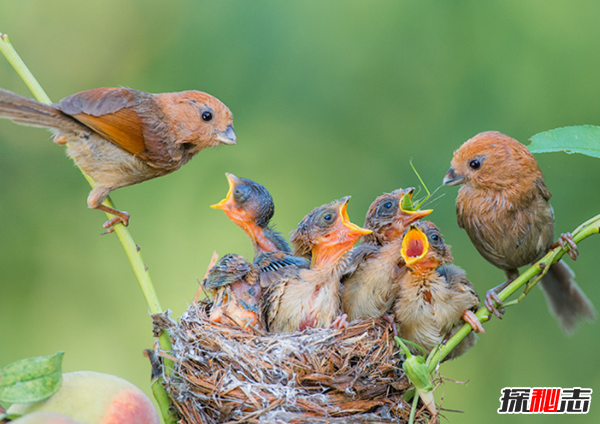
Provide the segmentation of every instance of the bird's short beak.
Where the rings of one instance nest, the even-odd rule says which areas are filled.
[[[211,205],[210,207],[214,209],[220,209],[224,210],[227,204],[230,200],[232,197],[233,189],[235,188],[238,178],[234,175],[229,173],[225,173],[228,180],[229,185],[229,189],[227,194],[225,198],[218,203],[216,204]]]
[[[215,138],[222,143],[228,145],[235,145],[236,143],[236,134],[232,126],[230,124],[226,129],[225,131],[220,131],[215,134]]]
[[[403,240],[402,245],[401,254],[407,266],[409,266],[421,260],[427,254],[429,247],[429,243],[426,236],[418,227],[411,225]]]
[[[458,185],[462,184],[464,180],[464,176],[456,174],[453,168],[450,168],[443,180],[443,185],[447,186],[451,186]]]
[[[349,234],[350,237],[354,236],[357,239],[364,235],[372,233],[372,230],[366,229],[359,226],[351,222],[348,216],[347,211],[347,207],[350,196],[347,196],[341,199],[341,205],[339,209],[339,213],[340,221],[343,226]]]

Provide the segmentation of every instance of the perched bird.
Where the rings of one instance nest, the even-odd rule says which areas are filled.
[[[364,227],[373,231],[361,239],[361,245],[354,249],[348,267],[342,280],[342,311],[347,314],[349,322],[359,318],[375,318],[380,317],[390,311],[397,293],[399,277],[405,272],[404,261],[401,255],[402,237],[409,225],[430,214],[433,210],[406,211],[402,207],[402,201],[405,195],[412,196],[415,188],[399,189],[379,196],[371,205],[367,214]]]
[[[553,243],[554,231],[554,214],[549,202],[551,194],[544,182],[544,177],[535,159],[526,147],[513,138],[498,132],[489,131],[478,134],[463,144],[454,154],[450,168],[443,181],[444,185],[461,185],[456,201],[458,225],[466,230],[472,242],[483,257],[497,267],[505,271],[508,281],[486,293],[486,307],[500,318],[500,312],[494,303],[501,304],[497,294],[519,275],[518,268],[535,262],[547,252]],[[541,282],[549,307],[567,334],[571,333],[580,319],[594,320],[595,315],[594,307],[573,279],[574,274],[562,260],[551,266]],[[558,242],[563,246],[567,243],[570,247],[569,255],[575,260],[577,255],[577,248],[569,234],[563,234]]]
[[[207,279],[203,283],[204,289],[212,294],[213,300],[209,317],[211,321],[237,326],[247,329],[252,328],[259,330],[263,329],[261,312],[259,308],[261,296],[263,289],[282,276],[281,270],[288,267],[301,268],[307,268],[306,259],[298,258],[284,252],[267,252],[259,255],[252,263],[245,260],[241,255],[231,254],[223,256],[209,272]]]
[[[216,204],[210,206],[215,209],[220,209],[237,225],[245,231],[252,241],[255,251],[255,256],[265,252],[281,251],[291,253],[290,247],[284,238],[269,225],[274,213],[274,204],[271,196],[264,186],[247,179],[239,178],[232,174],[226,173],[229,185],[229,190],[225,198]]]
[[[290,239],[297,248],[294,253],[300,257],[309,253],[311,257],[311,269],[302,269],[290,267],[282,270],[283,276],[266,289],[262,307],[267,330],[277,333],[288,333],[312,327],[340,327],[345,325],[345,316],[341,315],[340,286],[340,279],[350,256],[349,252],[360,237],[371,232],[350,222],[346,209],[350,197],[348,196],[312,210],[300,223]]]
[[[467,280],[464,270],[452,264],[453,260],[449,247],[445,243],[439,230],[432,222],[422,221],[411,225],[404,236],[401,251],[408,271],[402,277],[399,282],[400,287],[398,297],[394,306],[395,319],[400,325],[400,332],[402,337],[424,348],[427,353],[461,327],[465,321],[470,324],[475,332],[485,332],[474,312],[479,305],[479,298],[472,284]],[[475,343],[475,335],[471,333],[449,354],[448,359],[458,357],[467,351]]]
[[[126,88],[99,88],[78,93],[65,98],[57,104],[47,105],[0,88],[0,117],[10,119],[19,124],[31,126],[44,127],[54,130],[54,142],[61,145],[68,144],[67,153],[86,174],[93,178],[95,186],[87,198],[88,206],[115,215],[103,225],[110,232],[114,231],[112,226],[120,222],[128,226],[129,214],[101,205],[109,193],[118,188],[135,184],[170,173],[180,168],[202,149],[223,144],[236,144],[231,111],[222,102],[210,95],[196,91],[153,94]]]

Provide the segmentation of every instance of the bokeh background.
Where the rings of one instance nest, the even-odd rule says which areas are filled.
[[[452,153],[463,141],[484,130],[499,130],[525,142],[535,133],[565,125],[600,124],[600,3],[593,1],[372,1],[182,1],[110,0],[86,3],[77,0],[0,1],[0,25],[53,100],[87,89],[121,85],[152,92],[200,89],[221,98],[234,113],[239,145],[206,150],[175,174],[114,192],[115,205],[132,213],[130,229],[141,249],[163,305],[179,317],[193,297],[213,251],[253,255],[249,239],[221,213],[208,208],[227,194],[225,171],[256,180],[268,188],[276,201],[275,225],[286,235],[312,208],[350,193],[349,216],[361,225],[370,202],[383,192],[419,184],[408,163],[411,157],[430,189],[438,186],[448,168]],[[89,185],[45,130],[20,127],[4,119],[0,124],[0,367],[22,358],[65,351],[64,370],[92,370],[119,375],[148,391],[149,365],[141,353],[153,343],[147,308],[117,237],[99,235],[105,214],[85,208]],[[567,423],[600,422],[600,408],[596,393],[588,416],[498,416],[500,390],[506,386],[600,387],[599,324],[584,324],[574,336],[566,339],[549,313],[537,288],[520,306],[509,309],[504,320],[493,320],[471,353],[440,368],[443,375],[469,384],[444,383],[444,407],[465,413],[445,413],[450,422]],[[558,232],[571,230],[600,211],[598,159],[556,153],[537,156],[552,194]],[[431,217],[441,228],[458,264],[465,268],[481,295],[503,280],[503,274],[480,257],[456,222],[454,207],[456,188],[442,188]],[[579,283],[597,307],[600,303],[597,272],[600,239],[592,238],[582,243],[580,260],[572,264]],[[0,86],[30,96],[26,87],[5,60],[0,57]]]

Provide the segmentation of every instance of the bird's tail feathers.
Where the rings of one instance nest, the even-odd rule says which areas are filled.
[[[52,106],[41,103],[33,99],[0,88],[0,118],[6,118],[22,125],[57,129],[62,130],[74,130],[81,129],[81,126],[73,119],[65,115]]]
[[[551,266],[547,274],[541,279],[541,287],[546,297],[549,308],[551,312],[557,319],[564,332],[570,336],[575,330],[578,323],[583,320],[592,321],[596,319],[596,312],[594,306],[574,280],[575,274],[567,265],[564,261],[559,261]]]

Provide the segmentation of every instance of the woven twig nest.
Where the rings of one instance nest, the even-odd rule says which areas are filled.
[[[165,378],[165,386],[182,421],[189,424],[239,422],[262,423],[383,423],[407,422],[411,407],[401,397],[410,385],[402,369],[402,357],[398,355],[390,323],[383,319],[362,321],[351,324],[346,331],[327,329],[310,329],[299,333],[283,335],[276,334],[260,335],[238,328],[209,321],[207,311],[210,303],[200,302],[189,307],[178,324],[163,316],[155,316],[155,326],[159,329],[168,329],[172,338],[173,350],[171,354],[158,351],[159,355],[171,357],[175,362],[174,375]],[[423,412],[418,421],[428,422],[427,412]]]

